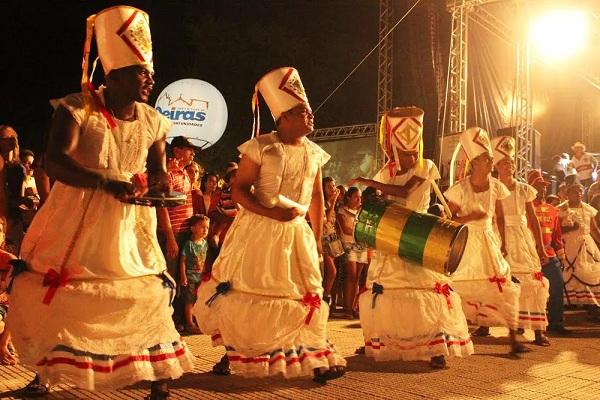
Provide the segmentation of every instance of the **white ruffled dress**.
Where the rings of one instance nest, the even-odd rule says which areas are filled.
[[[477,325],[484,326],[505,326],[515,330],[518,325],[520,286],[511,280],[511,273],[510,266],[501,254],[501,244],[493,228],[493,218],[495,214],[496,200],[503,200],[511,194],[503,183],[493,177],[489,178],[489,189],[484,192],[475,193],[468,177],[454,185],[445,192],[446,199],[460,207],[459,215],[466,215],[476,211],[483,211],[487,214],[485,218],[467,223],[469,231],[466,247],[459,265],[452,278],[452,286],[459,294],[462,300],[463,309],[468,320]]]
[[[156,238],[155,208],[122,203],[103,190],[78,188],[56,181],[44,206],[38,211],[22,243],[21,257],[27,264],[28,270],[15,277],[11,299],[10,326],[21,361],[39,374],[43,383],[57,384],[66,383],[90,390],[116,389],[142,380],[175,379],[193,367],[191,354],[175,329],[171,316],[170,300],[173,293],[171,281],[165,274],[166,266]],[[154,142],[165,137],[171,124],[152,108],[142,103],[136,103],[136,120],[131,122],[116,120],[118,126],[111,130],[100,112],[92,110],[87,119],[80,93],[62,98],[59,103],[69,110],[82,132],[73,156],[81,165],[113,179],[130,180],[133,174],[144,171],[148,150]]]
[[[321,301],[323,290],[315,237],[304,216],[300,216],[289,222],[282,222],[242,209],[237,215],[227,234],[219,256],[214,263],[211,280],[201,284],[194,312],[202,330],[212,336],[213,344],[225,346],[232,370],[236,373],[247,376],[264,376],[282,374],[286,377],[312,375],[314,367],[345,366],[346,362],[328,341],[326,330],[329,311],[327,304]],[[280,194],[304,206],[310,205],[315,178],[319,169],[330,158],[320,147],[304,137],[301,147],[283,144],[275,132],[249,140],[238,148],[241,154],[261,167],[254,194],[264,206],[272,206],[272,200]]]
[[[365,354],[378,361],[395,360],[427,360],[435,356],[467,356],[473,353],[473,345],[469,335],[467,322],[463,312],[459,295],[450,288],[451,281],[449,277],[412,262],[401,259],[395,254],[390,254],[375,250],[368,272],[367,289],[359,298],[360,319],[365,341]],[[434,163],[427,159],[424,168],[415,167],[405,174],[391,177],[386,167],[376,176],[377,180],[385,184],[405,185],[414,175],[426,180],[406,199],[400,199],[402,205],[421,213],[426,213],[429,204],[431,184],[429,180],[439,179],[439,173]]]
[[[534,237],[528,226],[526,211],[526,203],[531,202],[536,198],[537,191],[530,185],[517,181],[515,188],[508,197],[502,200],[505,223],[505,235],[507,255],[506,259],[510,265],[512,274],[518,278],[521,289],[518,322],[518,328],[538,330],[543,330],[547,327],[546,306],[549,295],[549,281],[542,275],[541,262],[536,250]]]
[[[572,208],[565,202],[558,206],[559,214],[562,225],[566,225],[566,220],[579,223],[579,230],[563,233],[565,248],[566,264],[563,271],[563,276],[565,284],[565,292],[564,299],[567,304],[591,304],[600,306],[600,251],[590,233],[590,223],[597,213],[596,209],[586,203],[582,202],[580,207]]]

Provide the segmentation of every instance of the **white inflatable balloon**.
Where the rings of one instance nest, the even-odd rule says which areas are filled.
[[[228,115],[226,102],[221,93],[210,83],[196,79],[182,79],[169,84],[158,96],[155,107],[159,112],[171,120],[173,124],[167,138],[168,143],[174,136],[185,136],[194,144],[201,148],[208,148],[218,141],[225,131]]]

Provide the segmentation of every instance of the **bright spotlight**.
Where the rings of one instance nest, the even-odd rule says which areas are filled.
[[[530,34],[534,44],[538,52],[542,57],[556,61],[571,56],[579,51],[583,46],[585,42],[587,29],[587,19],[584,12],[575,10],[557,10],[546,13],[533,22],[531,27]]]

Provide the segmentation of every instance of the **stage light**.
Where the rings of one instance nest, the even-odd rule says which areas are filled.
[[[587,32],[587,18],[584,12],[576,10],[556,10],[547,13],[541,16],[535,21],[531,25],[530,33],[533,44],[540,56],[553,61],[557,61],[566,58],[575,54],[584,46]]]

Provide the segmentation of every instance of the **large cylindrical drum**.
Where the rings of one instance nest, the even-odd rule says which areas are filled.
[[[428,214],[423,214],[412,211],[393,202],[379,199],[372,199],[364,203],[358,215],[354,235],[357,242],[380,251],[398,255],[400,257],[442,274],[449,275],[455,272],[460,262],[467,242],[468,230],[466,226],[453,221]]]

